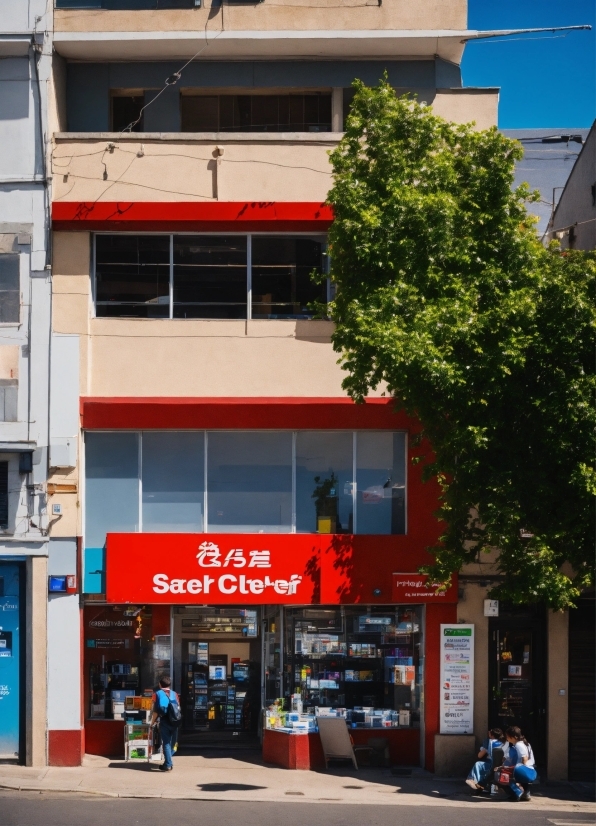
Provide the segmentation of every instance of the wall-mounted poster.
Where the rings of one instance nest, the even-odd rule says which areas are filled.
[[[440,694],[440,734],[473,734],[474,653],[474,626],[461,624],[447,625],[442,624],[440,628],[441,689]]]

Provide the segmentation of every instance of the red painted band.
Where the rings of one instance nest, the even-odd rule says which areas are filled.
[[[364,404],[356,404],[345,397],[331,398],[184,398],[176,397],[140,398],[83,397],[79,403],[83,429],[399,429],[418,432],[420,428],[417,422],[396,408],[394,400],[383,398],[370,399]]]
[[[185,202],[56,202],[52,205],[52,225],[54,230],[71,231],[82,230],[86,231],[117,230],[129,231],[196,232],[231,232],[284,231],[325,232],[333,221],[332,208],[324,203],[312,202],[211,202],[205,203]]]

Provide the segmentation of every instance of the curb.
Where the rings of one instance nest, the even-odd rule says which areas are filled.
[[[189,794],[158,794],[102,791],[80,788],[50,788],[38,786],[27,786],[2,782],[0,786],[0,791],[30,792],[44,794],[71,794],[91,796],[110,799],[133,799],[203,801],[238,803],[242,802],[263,803],[309,803],[313,804],[324,803],[333,803],[339,805],[373,805],[396,806],[409,805],[405,803],[394,803],[388,800],[347,800],[299,797],[285,797],[281,799],[273,799],[258,797],[232,798],[213,795]],[[523,810],[538,811],[548,809],[556,809],[580,812],[596,812],[596,804],[586,801],[537,800],[535,797],[530,806],[526,805]],[[476,805],[483,800],[471,800],[454,801],[444,798],[434,798],[432,806],[440,807],[443,803],[460,808],[466,807],[470,804]],[[508,801],[483,801],[495,803],[507,804],[507,809],[515,804]],[[430,805],[426,802],[410,805]]]

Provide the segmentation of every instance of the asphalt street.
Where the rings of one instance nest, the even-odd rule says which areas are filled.
[[[306,826],[312,821],[329,826],[385,826],[396,821],[411,826],[477,826],[480,817],[484,826],[501,826],[513,816],[515,821],[523,820],[524,826],[594,826],[596,819],[593,814],[527,810],[520,804],[520,813],[499,811],[499,807],[471,804],[469,809],[426,806],[422,805],[393,807],[369,805],[302,804],[297,802],[279,803],[255,803],[185,800],[106,799],[99,797],[21,792],[0,792],[0,823],[4,826],[104,826],[115,822],[123,826],[255,826]]]

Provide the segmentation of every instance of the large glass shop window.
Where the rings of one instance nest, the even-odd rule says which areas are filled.
[[[121,606],[87,605],[83,612],[85,656],[84,668],[85,672],[84,693],[86,717],[96,719],[110,719],[123,720],[126,716],[143,723],[150,717],[152,693],[161,677],[169,674],[170,662],[169,606],[153,606],[127,605]]]
[[[208,517],[210,529],[220,532],[263,532],[268,533],[291,532],[292,519],[292,432],[222,432],[208,433],[208,473],[207,478],[208,500]]]
[[[422,619],[421,606],[357,606],[284,609],[286,676],[285,693],[299,695],[304,712],[315,713],[317,708],[345,709],[348,723],[355,727],[392,725],[404,727],[419,727],[423,658]]]
[[[358,431],[199,431],[87,432],[86,439],[85,549],[102,550],[107,532],[206,532],[248,533],[399,534],[406,533],[406,435],[402,432]],[[102,566],[98,555],[97,570]]]
[[[142,531],[147,532],[201,532],[204,528],[204,432],[145,432],[142,437]]]

